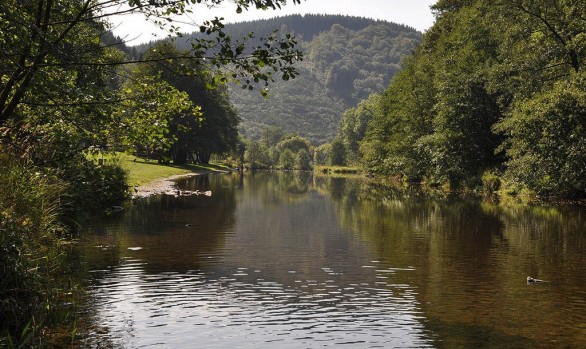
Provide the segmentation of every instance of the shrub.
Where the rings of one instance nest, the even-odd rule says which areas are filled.
[[[58,170],[60,172],[59,176],[69,184],[65,194],[64,203],[67,203],[67,214],[74,218],[99,214],[106,208],[114,205],[118,205],[125,200],[127,193],[127,175],[124,169],[117,163],[112,163],[100,165],[90,160],[83,158],[76,162],[73,162]]]
[[[22,345],[26,341],[23,334],[36,333],[47,315],[47,310],[51,308],[54,280],[64,255],[62,242],[63,230],[59,222],[60,196],[64,189],[64,185],[60,181],[43,174],[30,165],[15,164],[3,157],[0,162],[0,340],[9,338]]]
[[[493,193],[499,190],[500,188],[501,183],[500,176],[494,172],[490,171],[487,171],[483,173],[482,178],[481,178],[484,191],[488,193]]]

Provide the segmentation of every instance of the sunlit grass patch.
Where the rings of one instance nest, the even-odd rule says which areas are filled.
[[[361,169],[356,167],[338,166],[314,166],[314,173],[318,174],[333,175],[358,175],[362,173]]]
[[[144,185],[158,179],[166,178],[171,176],[192,173],[205,173],[215,171],[228,171],[229,167],[219,164],[187,164],[183,165],[161,164],[154,160],[147,160],[125,153],[117,153],[109,158],[119,162],[122,167],[128,172],[128,185],[132,187]]]

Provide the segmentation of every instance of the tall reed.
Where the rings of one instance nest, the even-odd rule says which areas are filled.
[[[32,347],[45,323],[50,320],[49,314],[55,300],[56,277],[61,269],[61,261],[65,254],[64,249],[63,230],[59,220],[60,200],[65,184],[38,171],[30,164],[25,164],[12,160],[5,156],[0,157],[0,346]]]

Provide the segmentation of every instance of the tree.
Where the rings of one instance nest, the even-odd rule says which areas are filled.
[[[495,82],[493,88],[505,91],[503,119],[495,126],[495,130],[503,135],[505,140],[500,149],[506,152],[507,157],[505,175],[516,187],[526,187],[536,194],[586,198],[586,183],[582,182],[584,163],[583,153],[584,105],[584,67],[586,63],[586,20],[584,16],[585,1],[553,1],[539,0],[535,1],[503,0],[498,3],[491,18],[500,37],[499,56],[500,60],[491,70],[492,78]],[[504,22],[510,23],[505,31],[498,31]]]
[[[113,15],[139,12],[156,21],[161,27],[167,27],[167,19],[171,20],[169,29],[172,33],[176,31],[170,16],[191,11],[190,4],[219,5],[223,0],[179,0],[175,1],[111,0],[76,0],[67,2],[48,0],[36,0],[23,3],[16,0],[6,0],[0,6],[1,25],[0,44],[3,49],[0,54],[0,69],[2,76],[0,83],[0,124],[5,125],[8,121],[21,122],[30,107],[39,104],[56,107],[72,104],[94,105],[113,102],[97,94],[67,92],[48,102],[44,95],[54,88],[47,84],[46,76],[58,72],[64,74],[82,69],[114,67],[137,62],[130,60],[91,54],[105,49],[100,43],[100,36],[105,30],[104,20]],[[251,48],[247,47],[247,41],[254,38],[253,34],[242,40],[235,40],[223,32],[223,24],[218,18],[204,23],[200,30],[210,38],[194,39],[189,55],[163,57],[166,59],[188,58],[202,65],[215,68],[220,82],[226,81],[226,76],[240,81],[243,87],[251,89],[254,82],[268,83],[273,80],[273,71],[281,72],[283,79],[289,79],[298,75],[292,65],[301,58],[301,53],[293,48],[297,42],[290,34],[279,37],[272,35],[261,40],[261,44]],[[259,9],[278,9],[286,0],[240,0],[236,3],[238,12],[253,6]],[[69,79],[53,79],[53,85],[62,86]],[[220,68],[230,66],[230,72],[219,72]],[[113,8],[121,9],[112,13]],[[295,4],[301,0],[293,0]]]
[[[398,175],[410,180],[427,180],[433,183],[448,183],[452,185],[475,185],[484,171],[503,172],[514,183],[541,194],[585,197],[585,184],[575,178],[582,178],[583,158],[577,155],[582,153],[582,113],[583,68],[586,60],[586,21],[583,15],[584,1],[516,0],[489,1],[483,0],[440,0],[433,6],[437,21],[425,35],[422,45],[404,63],[403,69],[391,82],[380,103],[381,112],[373,115],[360,148],[366,165],[371,170]],[[348,135],[352,120],[349,115],[341,135]]]
[[[585,26],[584,9],[585,4],[583,0],[557,1],[541,0],[533,1],[511,0],[502,0],[496,5],[503,8],[502,12],[508,12],[508,19],[515,19],[517,23],[516,28],[522,28],[531,33],[531,40],[537,41],[540,45],[526,45],[527,53],[534,59],[539,56],[546,60],[550,67],[563,66],[577,72],[584,68],[584,58],[586,54],[584,26]]]
[[[229,100],[225,86],[212,84],[212,75],[209,70],[186,59],[179,59],[168,61],[159,59],[170,56],[180,56],[188,53],[180,51],[170,42],[161,42],[150,48],[144,55],[145,59],[155,61],[138,69],[138,75],[157,76],[178,90],[187,94],[192,103],[201,109],[201,117],[196,120],[192,118],[181,118],[174,120],[171,126],[175,140],[170,150],[170,155],[174,162],[180,164],[190,160],[201,163],[208,163],[212,153],[225,153],[231,151],[238,141],[238,133],[237,128],[239,119]]]
[[[313,169],[312,168],[311,161],[311,157],[309,153],[309,152],[304,149],[302,149],[296,154],[295,161],[295,169],[305,171]]]
[[[297,153],[301,150],[305,150],[305,151],[309,152],[311,148],[311,144],[304,138],[300,136],[291,136],[284,139],[278,143],[277,147],[282,151],[289,150],[293,153]]]
[[[118,111],[120,123],[122,130],[120,137],[123,145],[131,146],[135,152],[157,157],[160,161],[167,160],[169,156],[168,152],[177,145],[181,133],[189,131],[187,124],[193,124],[201,115],[200,108],[194,106],[186,93],[178,90],[156,76],[137,76],[124,87],[122,92],[125,97]]]
[[[285,149],[281,152],[280,156],[279,163],[280,168],[286,170],[291,170],[295,168],[295,154],[289,149]]]
[[[342,141],[338,138],[337,138],[332,141],[331,145],[330,164],[334,166],[342,166],[346,165],[346,150]]]
[[[325,143],[315,148],[314,153],[314,160],[313,160],[315,165],[328,165],[329,163],[330,156],[332,149],[332,147],[330,143]]]
[[[339,129],[338,135],[342,140],[346,148],[349,162],[356,163],[363,156],[360,152],[359,145],[365,137],[368,124],[375,114],[380,113],[381,95],[377,94],[371,94],[369,98],[360,102],[357,107],[346,110],[342,116]]]
[[[420,47],[412,57],[408,57],[405,61],[403,70],[397,74],[383,95],[380,102],[381,113],[375,113],[369,123],[364,139],[360,144],[360,150],[363,155],[364,166],[370,171],[388,174],[405,176],[408,180],[421,180],[430,170],[430,150],[425,146],[423,141],[432,131],[433,109],[435,101],[435,91],[433,87],[433,79],[432,58],[426,60],[427,54],[419,51],[425,51],[425,47]]]
[[[503,115],[498,104],[499,92],[491,93],[486,76],[490,62],[496,58],[495,40],[490,30],[491,23],[486,21],[484,14],[489,10],[480,3],[460,8],[457,15],[447,17],[439,23],[449,30],[445,30],[440,40],[433,42],[429,40],[428,45],[434,49],[434,84],[436,103],[433,108],[433,132],[423,140],[430,151],[430,157],[432,168],[427,175],[436,182],[449,183],[453,186],[460,186],[463,182],[478,179],[485,170],[493,168],[503,160],[494,154],[502,139],[491,131],[492,127]]]
[[[270,149],[264,143],[250,140],[246,148],[245,156],[245,160],[249,165],[250,169],[267,169],[275,165],[276,165],[271,158],[269,153]]]
[[[510,116],[497,125],[496,129],[506,135],[508,140],[504,147],[509,157],[507,173],[515,183],[524,183],[530,190],[541,195],[552,195],[582,198],[586,196],[586,74],[575,74],[571,79],[557,82],[551,90],[546,90],[529,99],[515,103]]]

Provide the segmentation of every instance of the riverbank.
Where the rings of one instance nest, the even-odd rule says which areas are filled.
[[[160,194],[174,190],[176,181],[194,176],[215,173],[227,173],[233,171],[229,167],[219,164],[187,164],[183,165],[161,164],[153,160],[147,160],[126,154],[117,154],[117,160],[126,171],[128,176],[128,185],[130,189],[130,194],[132,198],[140,198]]]
[[[131,194],[132,199],[138,198],[142,198],[165,193],[175,190],[176,181],[194,176],[211,173],[219,172],[221,171],[207,171],[203,172],[194,172],[182,174],[173,175],[166,178],[157,179],[143,185],[133,187]]]

